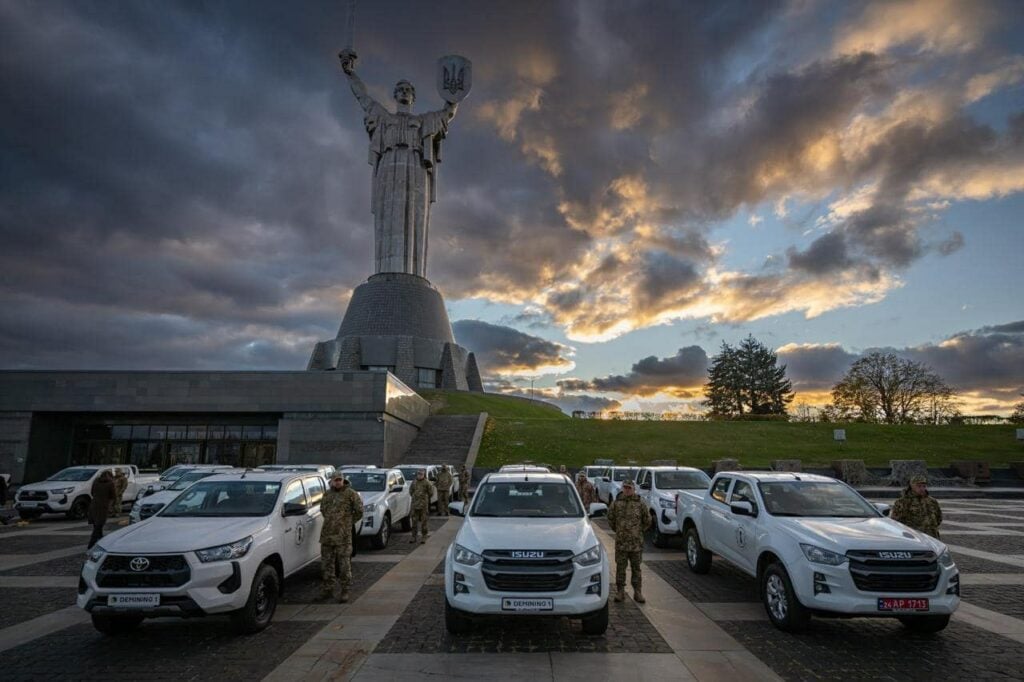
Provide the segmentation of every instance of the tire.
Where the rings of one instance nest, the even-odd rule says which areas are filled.
[[[66,515],[69,520],[80,520],[85,518],[88,512],[90,501],[89,497],[84,495],[75,499]]]
[[[897,618],[908,630],[920,633],[936,633],[946,628],[950,621],[950,615],[941,615],[905,616]]]
[[[472,624],[470,619],[459,610],[453,608],[447,598],[445,600],[445,626],[447,631],[451,634],[465,634],[469,632]]]
[[[404,532],[408,532],[412,530],[411,513],[410,511],[400,522],[400,529]]]
[[[232,613],[231,618],[234,626],[237,631],[244,634],[250,634],[262,631],[269,625],[276,609],[280,587],[280,579],[275,569],[270,564],[264,564],[259,567],[253,580],[246,605],[241,609]]]
[[[699,574],[707,574],[710,569],[712,561],[712,553],[704,548],[700,541],[699,535],[695,527],[690,527],[687,531],[685,537],[685,542],[688,565],[692,572]]]
[[[805,629],[810,619],[810,612],[798,601],[787,572],[781,563],[776,562],[769,565],[765,570],[761,580],[761,588],[762,600],[769,618],[775,627],[785,632],[796,633]]]
[[[34,520],[40,518],[42,514],[41,512],[33,511],[19,510],[18,514],[21,520],[29,521]]]
[[[607,601],[603,608],[598,611],[588,615],[581,619],[581,623],[584,634],[591,635],[601,635],[605,633],[607,629],[609,621],[609,607]]]
[[[383,549],[387,547],[391,532],[391,520],[390,513],[386,511],[377,534],[372,537],[371,544],[374,549]]]
[[[91,618],[94,628],[105,635],[113,636],[129,632],[137,628],[145,618],[139,615],[92,614]]]
[[[651,514],[652,520],[652,542],[655,548],[666,548],[669,544],[669,536],[662,533],[660,531],[656,514],[652,510]]]

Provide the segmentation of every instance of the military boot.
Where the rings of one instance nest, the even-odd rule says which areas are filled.
[[[350,592],[348,587],[342,587],[341,591],[337,601],[340,603],[348,603],[350,596]]]
[[[642,603],[640,604],[647,603],[642,593],[641,589],[635,587],[633,594],[633,598],[636,603]]]
[[[417,543],[418,539],[416,535],[417,534],[413,534],[411,540],[410,539],[410,544],[414,544]]]
[[[624,587],[620,586],[616,586],[616,589],[614,597],[614,601],[619,602],[623,602],[625,598],[625,592]]]

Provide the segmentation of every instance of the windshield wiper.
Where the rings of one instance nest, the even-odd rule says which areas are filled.
[[[802,517],[807,516],[799,513],[787,512],[770,512],[773,516],[780,517]]]
[[[474,517],[501,517],[503,516],[499,514],[487,513],[472,513],[471,516]]]

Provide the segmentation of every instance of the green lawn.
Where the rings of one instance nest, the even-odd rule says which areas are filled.
[[[994,466],[1024,459],[1024,447],[1016,441],[1013,426],[897,426],[846,424],[847,442],[841,449],[833,440],[833,429],[838,425],[822,424],[754,422],[635,422],[585,420],[489,419],[477,463],[481,466],[495,466],[524,459],[571,466],[590,464],[596,457],[644,463],[654,459],[676,459],[680,465],[708,466],[715,459],[735,457],[746,467],[765,467],[774,459],[803,459],[803,466],[825,465],[837,458],[862,459],[870,465],[887,465],[890,459],[926,459],[935,467],[960,459],[982,459]]]

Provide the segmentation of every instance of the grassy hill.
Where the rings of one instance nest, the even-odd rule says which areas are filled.
[[[869,465],[887,465],[890,459],[927,459],[932,466],[942,466],[959,459],[982,459],[997,467],[1012,461],[1024,461],[1024,445],[1015,441],[1015,426],[896,426],[856,424],[749,422],[643,422],[574,420],[542,404],[502,396],[436,391],[424,396],[440,407],[440,414],[460,414],[487,411],[490,416],[476,465],[495,466],[527,459],[571,466],[589,464],[596,458],[611,458],[617,461],[634,460],[641,464],[654,459],[675,459],[681,464],[707,466],[712,460],[735,456],[747,467],[767,466],[772,459],[802,459],[805,466],[827,466],[831,460],[840,458],[863,459]],[[846,428],[847,442],[841,449],[833,440],[833,428]]]

